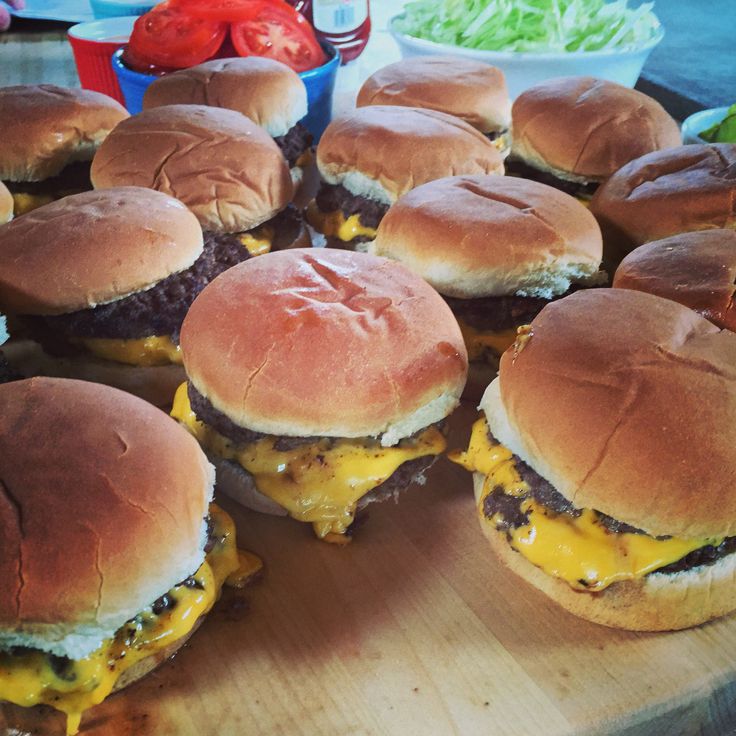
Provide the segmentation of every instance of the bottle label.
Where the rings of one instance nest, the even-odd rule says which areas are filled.
[[[364,23],[368,16],[368,0],[313,0],[312,8],[314,28],[323,33],[343,33],[356,30]]]

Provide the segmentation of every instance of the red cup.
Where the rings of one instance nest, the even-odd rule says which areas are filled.
[[[75,25],[69,29],[68,34],[82,88],[101,92],[124,104],[124,99],[115,73],[112,67],[111,59],[114,51],[127,42],[136,18],[132,16],[104,19]]]

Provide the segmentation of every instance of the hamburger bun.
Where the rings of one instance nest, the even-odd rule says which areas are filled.
[[[171,275],[189,268],[203,251],[202,232],[196,217],[180,202],[165,194],[147,189],[131,186],[86,192],[69,196],[38,208],[0,229],[0,310],[17,314],[50,315],[68,313],[119,300],[133,293],[144,290]]]
[[[581,182],[602,182],[628,162],[650,152],[682,145],[679,125],[660,104],[645,94],[610,81],[581,76],[556,78],[542,82],[526,90],[515,100],[512,108],[513,130],[512,155],[540,170],[551,173],[559,178]]]
[[[697,144],[653,152],[626,164],[599,188],[589,206],[601,226],[604,238],[604,257],[609,266],[615,267],[627,253],[643,243],[685,232],[721,228],[733,228],[736,224],[736,148],[735,144]]]
[[[429,109],[449,114],[460,118],[481,132],[486,133],[507,131],[511,123],[511,104],[503,72],[499,68],[469,59],[447,56],[419,56],[401,60],[381,68],[366,80],[359,91],[357,98],[357,107],[373,105],[396,105]]]
[[[193,438],[162,412],[122,391],[86,382],[39,378],[0,385],[0,478],[8,512],[0,517],[0,563],[4,585],[0,594],[0,647],[25,646],[76,659],[89,655],[120,626],[199,568],[204,558],[207,517],[214,472]],[[16,560],[23,559],[22,574]]]
[[[457,404],[467,376],[467,355],[460,331],[448,306],[428,284],[399,264],[362,253],[320,249],[297,249],[275,253],[237,265],[214,280],[195,300],[182,326],[181,341],[184,363],[191,384],[217,409],[238,425],[267,434],[292,436],[379,437],[389,446],[448,415]],[[253,318],[267,313],[268,319]]]
[[[733,308],[733,300],[736,289],[736,230],[717,229],[685,233],[642,245],[626,256],[618,268],[613,281],[613,287],[642,291],[675,301],[698,312],[719,327],[736,332],[736,312]]]
[[[281,62],[266,58],[252,56],[243,58],[216,59],[160,77],[147,88],[143,100],[143,109],[175,104],[195,104],[230,109],[244,114],[273,137],[283,136],[300,120],[307,114],[307,98],[306,87],[297,73]]]
[[[70,162],[91,160],[100,143],[117,124],[129,116],[125,108],[112,98],[94,91],[61,87],[45,84],[0,87],[0,179],[14,182],[39,181],[58,175]]]
[[[589,282],[597,276],[602,256],[602,241],[599,226],[587,208],[574,198],[549,186],[520,178],[476,175],[448,177],[427,183],[408,192],[391,207],[380,223],[376,237],[369,247],[371,253],[400,261],[427,281],[442,294],[453,297],[468,298],[510,295],[552,297],[566,292],[572,283]]]
[[[13,218],[14,208],[14,202],[12,196],[6,186],[0,181],[0,224],[3,224],[9,221]]]
[[[121,123],[100,148],[92,163],[91,178],[96,189],[127,185],[149,187],[178,198],[195,214],[204,229],[219,232],[241,232],[257,227],[285,208],[292,198],[292,184],[288,166],[275,142],[264,130],[238,112],[199,105],[168,105],[147,110]]]
[[[333,119],[321,138],[317,150],[317,163],[321,176],[328,184],[344,186],[352,194],[377,200],[390,205],[400,196],[415,187],[432,180],[456,174],[504,174],[502,155],[485,136],[464,121],[441,112],[411,107],[377,105],[357,109]]]

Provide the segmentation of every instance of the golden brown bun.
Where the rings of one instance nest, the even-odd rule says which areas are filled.
[[[196,217],[180,202],[164,194],[139,187],[120,187],[72,195],[35,209],[0,229],[0,309],[10,313],[50,315],[71,312],[114,301],[150,287],[172,274],[190,267],[203,251],[202,232]]]
[[[127,393],[93,383],[59,379],[37,378],[0,385],[0,479],[0,567],[4,584],[0,590],[0,648],[22,644],[77,659],[92,650],[123,623],[198,568],[204,558],[205,524],[214,472],[193,437],[161,411]]]
[[[194,302],[182,326],[181,339],[185,368],[192,383],[214,406],[239,425],[270,434],[299,436],[322,435],[351,437],[380,436],[389,445],[446,416],[456,406],[467,376],[467,354],[459,328],[447,304],[428,284],[397,263],[360,253],[321,249],[296,249],[267,254],[231,268],[208,285]]]
[[[171,407],[176,390],[186,378],[183,366],[174,364],[159,366],[135,366],[102,359],[91,355],[82,354],[70,357],[57,357],[47,354],[39,344],[30,340],[13,340],[4,344],[2,350],[10,366],[23,377],[45,376],[64,378],[71,378],[103,384],[126,391],[168,412]]]
[[[405,194],[389,210],[380,223],[375,240],[369,245],[369,252],[398,260],[420,275],[442,294],[464,298],[510,295],[552,297],[566,292],[572,283],[590,282],[598,273],[602,255],[602,238],[596,221],[587,208],[574,198],[549,186],[520,178],[492,176],[456,176],[429,182]]]
[[[107,135],[128,113],[117,101],[103,94],[87,90],[65,88],[46,84],[13,86],[0,88],[0,179],[7,181],[38,181],[55,176],[68,164],[77,161],[91,160],[97,147]]]
[[[619,289],[583,290],[546,306],[532,322],[533,335],[518,352],[512,347],[501,357],[499,381],[492,383],[481,402],[493,434],[578,507],[595,509],[652,534],[692,538],[735,535],[736,527],[736,451],[736,335],[720,329],[683,305],[641,292]]]
[[[642,93],[613,82],[590,77],[562,77],[542,82],[524,91],[514,102],[512,110],[513,126],[512,155],[541,170],[550,172],[563,178],[596,182],[604,180],[626,163],[649,152],[681,145],[682,141],[678,124],[657,101]]]
[[[429,56],[419,56],[401,60],[381,68],[365,81],[357,96],[357,106],[380,105],[397,105],[430,109],[450,114],[462,119],[483,133],[506,131],[511,125],[511,104],[503,72],[498,68],[477,61],[455,57]]]
[[[6,186],[0,181],[0,224],[3,224],[9,221],[13,218],[14,208],[14,202],[12,196]]]
[[[243,58],[216,59],[190,68],[177,71],[159,78],[148,87],[143,98],[143,109],[174,104],[197,104],[229,109],[240,112],[265,129],[273,137],[284,136],[307,112],[307,95],[305,86],[298,74],[280,61],[252,56]]]
[[[685,233],[643,245],[631,252],[622,262],[616,272],[613,283],[614,287],[643,291],[678,302],[698,312],[718,326],[736,332],[736,311],[733,307],[733,300],[736,289],[736,230],[717,229]]]
[[[410,189],[432,180],[456,174],[504,174],[502,155],[485,136],[464,121],[441,112],[411,107],[377,105],[357,109],[333,119],[320,140],[317,150],[317,162],[322,178],[331,184],[341,184],[354,194],[371,198],[390,204]]]
[[[696,144],[652,153],[635,160],[624,166],[597,190],[590,204],[591,211],[599,221],[604,235],[604,253],[607,262],[615,267],[626,254],[641,244],[679,233],[699,230],[736,227],[736,178],[733,174],[736,164],[736,144]]]
[[[199,105],[170,105],[147,110],[121,123],[102,145],[92,163],[91,178],[96,189],[125,185],[136,185],[158,190],[178,198],[194,212],[204,229],[219,232],[240,232],[257,226],[274,216],[291,201],[292,183],[288,167],[278,146],[264,130],[238,112]]]
[[[713,565],[697,567],[690,571],[673,574],[651,574],[638,580],[615,583],[601,592],[595,593],[574,590],[567,582],[547,574],[532,564],[508,544],[505,534],[496,530],[495,525],[479,513],[481,527],[494,552],[508,568],[567,610],[579,617],[610,627],[639,631],[662,631],[689,628],[724,615],[736,609],[736,555],[731,554],[721,559]],[[481,493],[484,476],[476,473],[473,478],[477,499]]]

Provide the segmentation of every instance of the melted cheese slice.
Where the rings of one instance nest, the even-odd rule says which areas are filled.
[[[237,446],[198,419],[190,407],[185,382],[176,392],[171,415],[187,427],[206,450],[222,458],[235,461],[251,474],[259,491],[279,504],[296,520],[312,523],[317,536],[328,541],[334,541],[333,534],[343,535],[353,521],[358,500],[392,475],[402,463],[424,456],[440,454],[446,447],[445,438],[436,427],[430,427],[414,438],[403,440],[395,447],[382,447],[376,439],[339,439],[332,441],[323,439],[288,450],[276,450],[277,437],[269,436],[244,446]]]
[[[497,357],[498,357],[515,342],[517,334],[517,328],[515,327],[500,331],[491,331],[487,332],[476,329],[462,320],[457,318],[468,353],[469,360],[477,360],[482,358],[488,349]]]
[[[722,538],[685,539],[673,537],[659,539],[643,534],[609,531],[601,522],[599,512],[584,508],[578,517],[552,511],[525,494],[530,490],[518,474],[512,453],[501,445],[492,444],[485,419],[481,418],[474,425],[467,452],[451,452],[449,458],[472,471],[486,476],[478,507],[482,522],[497,525],[502,520],[497,513],[489,521],[483,511],[484,499],[497,488],[512,496],[522,496],[521,511],[528,516],[528,524],[507,531],[508,543],[529,561],[550,575],[564,580],[575,589],[599,592],[615,582],[637,579],[679,560],[700,547],[720,544]]]
[[[364,236],[374,240],[376,233],[376,229],[362,225],[359,214],[354,214],[346,218],[340,210],[328,213],[322,212],[313,201],[307,209],[307,218],[310,224],[319,232],[327,236],[335,237],[345,242],[350,241],[356,237]]]
[[[14,203],[14,215],[19,216],[51,202],[55,200],[55,196],[49,194],[37,195],[26,193],[14,193],[12,196]]]
[[[93,354],[104,359],[136,366],[157,366],[182,363],[181,351],[180,346],[174,343],[169,336],[154,336],[138,339],[117,339],[87,338],[75,340]]]
[[[77,734],[84,711],[101,702],[110,694],[122,673],[142,660],[168,647],[189,633],[199,618],[208,612],[218,597],[223,583],[232,581],[237,584],[260,569],[260,560],[254,556],[239,557],[235,542],[235,529],[232,521],[226,513],[212,503],[210,513],[216,542],[203,563],[193,576],[194,586],[179,585],[166,593],[173,605],[156,615],[150,606],[125,624],[93,653],[81,660],[54,659],[58,664],[53,668],[51,656],[37,650],[15,655],[0,652],[0,699],[27,707],[46,704],[67,714],[67,734]]]
[[[251,256],[258,256],[270,252],[272,246],[274,235],[274,229],[268,226],[264,226],[249,232],[242,233],[237,236],[239,240],[246,248]]]

